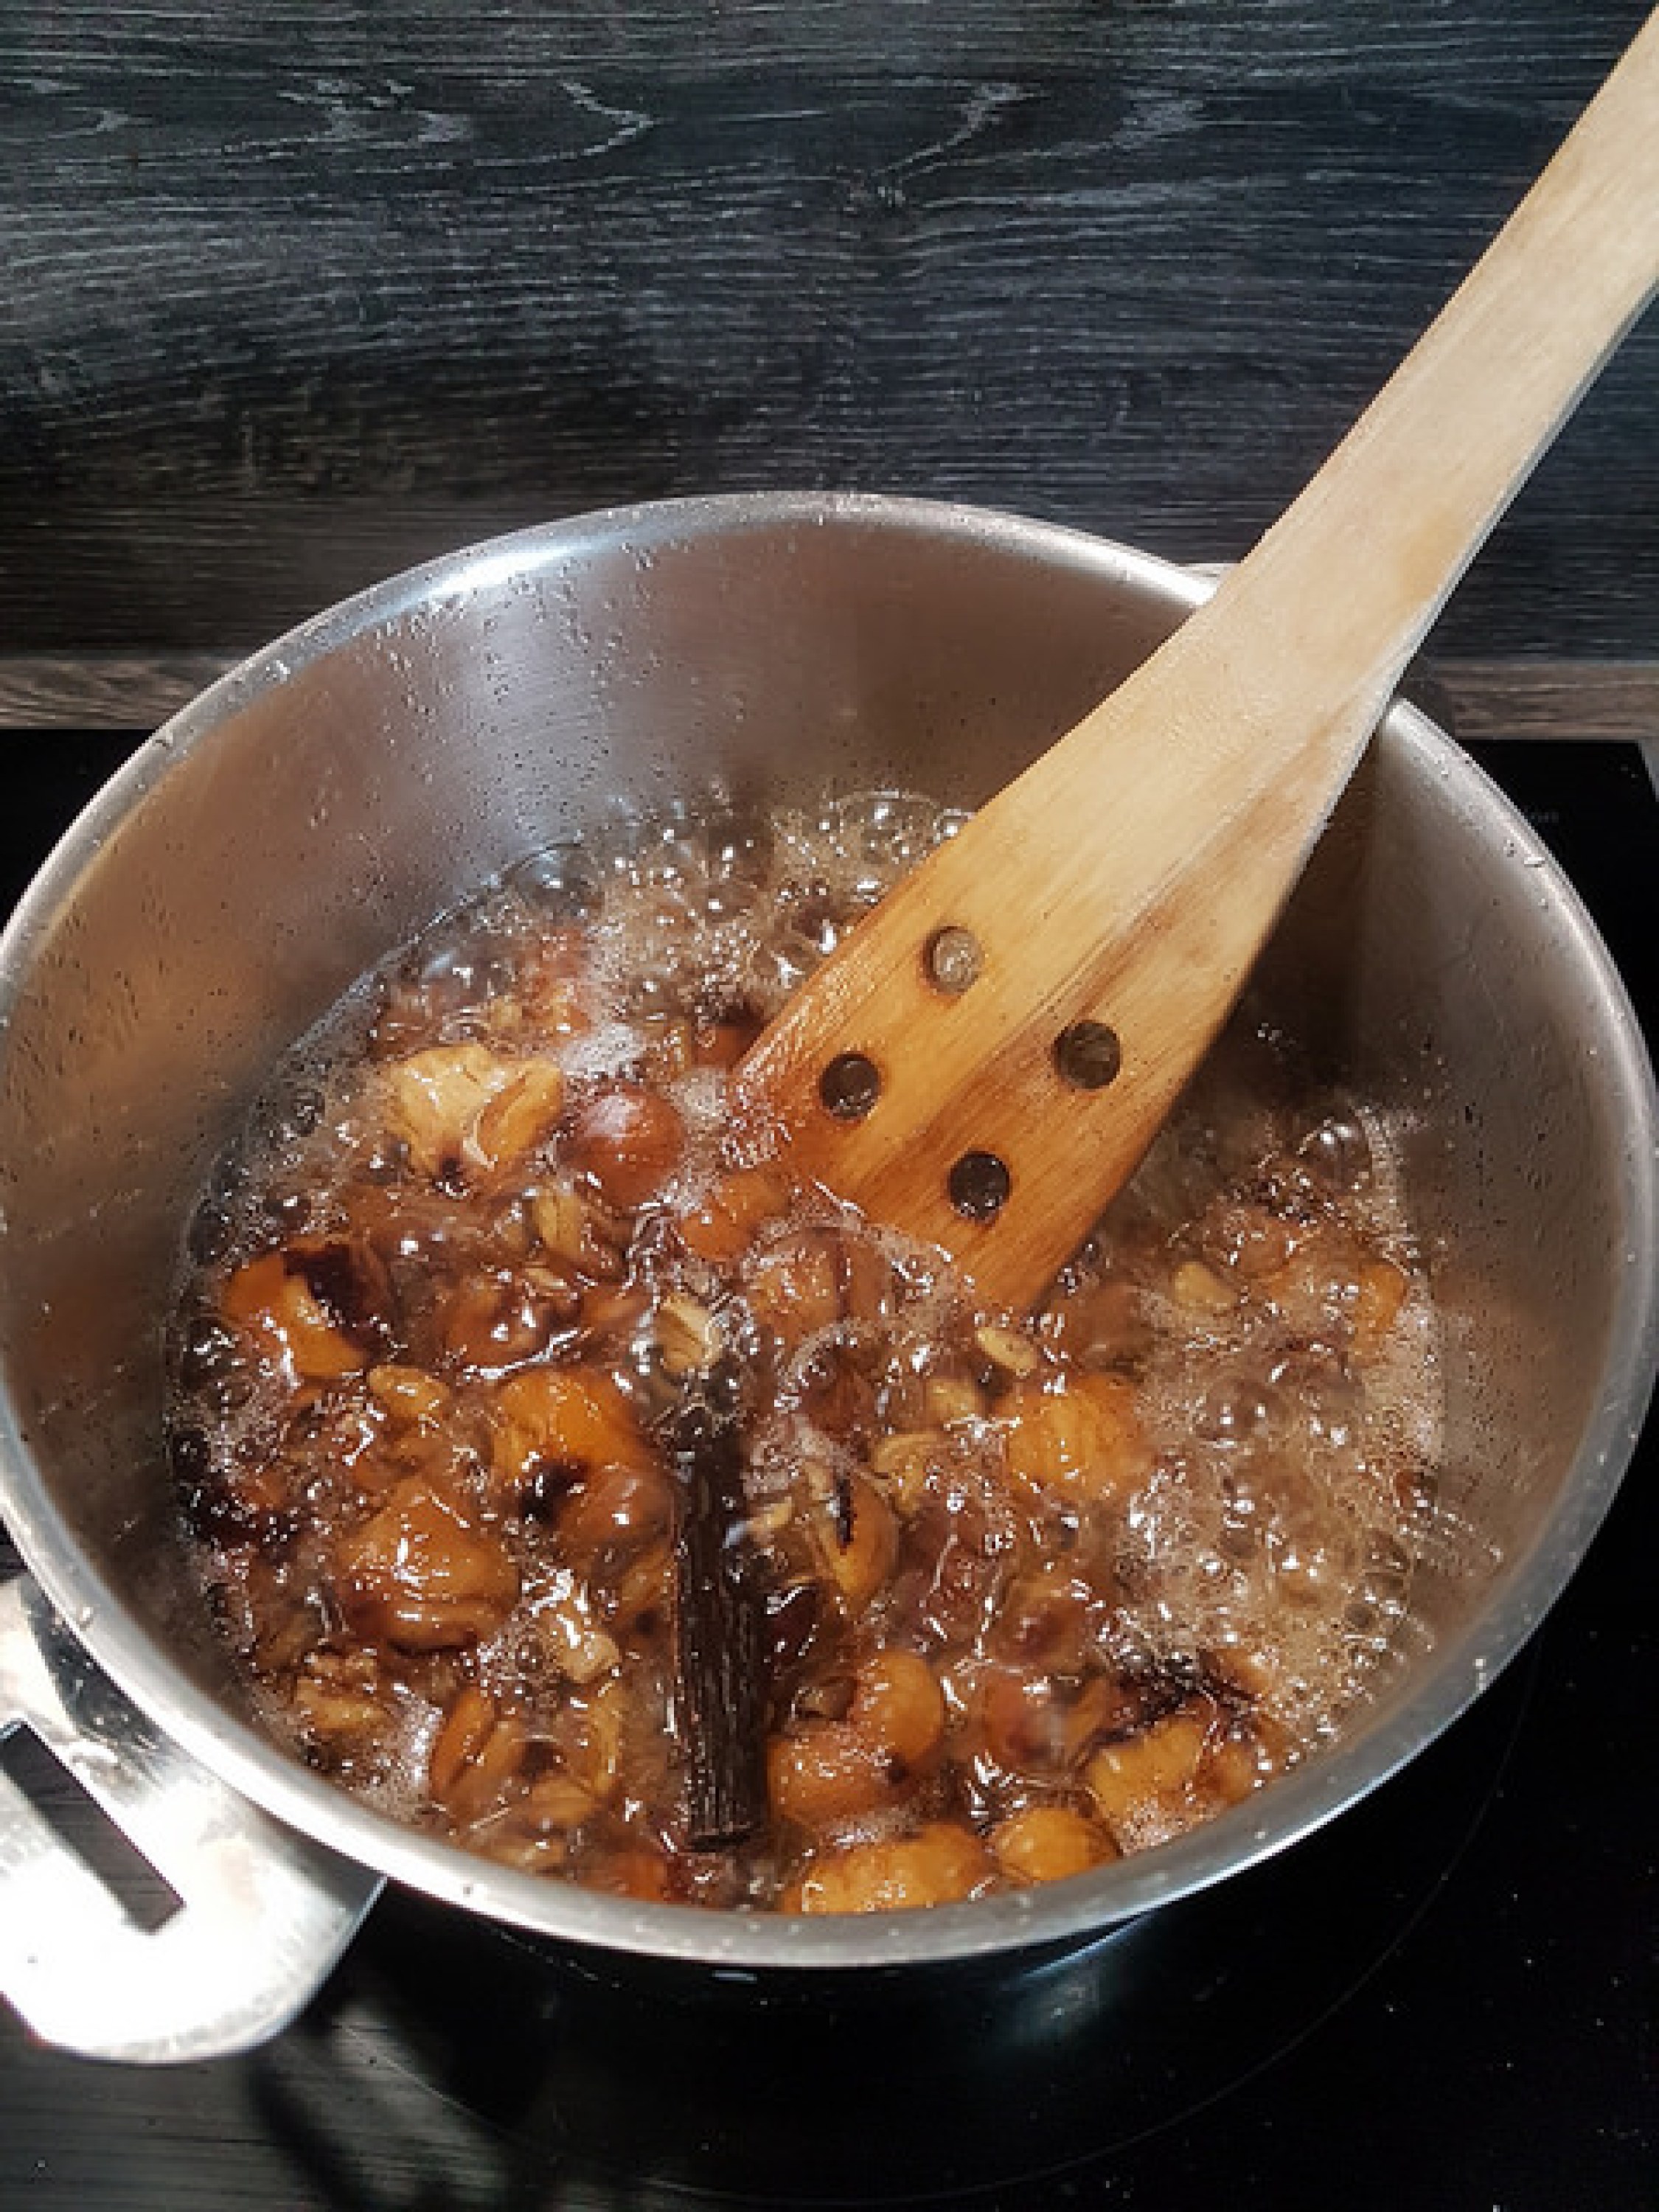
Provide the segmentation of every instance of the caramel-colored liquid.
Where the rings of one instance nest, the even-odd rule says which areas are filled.
[[[174,1456],[212,1601],[272,1729],[305,1758],[391,1813],[508,1863],[639,1893],[720,1905],[835,1911],[942,1901],[1064,1875],[1176,1834],[1260,1786],[1337,1731],[1399,1628],[1437,1445],[1435,1337],[1386,1115],[1308,1086],[1285,1044],[1243,1014],[1139,1174],[1033,1318],[981,1312],[947,1264],[734,1152],[728,1068],[746,1042],[865,908],[960,819],[921,799],[883,793],[763,823],[705,807],[634,825],[605,847],[555,849],[487,890],[374,975],[280,1070],[193,1223],[174,1350]],[[766,1806],[743,1840],[713,1850],[689,1833],[676,1559],[687,1512],[663,1423],[715,1370],[738,1375],[745,1585],[763,1617]]]

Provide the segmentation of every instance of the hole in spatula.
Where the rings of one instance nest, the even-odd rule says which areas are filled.
[[[1090,1091],[1104,1088],[1115,1079],[1121,1067],[1121,1048],[1116,1033],[1106,1024],[1091,1019],[1074,1023],[1060,1033],[1054,1045],[1054,1061],[1063,1079],[1073,1088]]]
[[[61,1842],[112,1895],[128,1918],[145,1934],[155,1933],[182,1908],[183,1899],[36,1734],[24,1724],[0,1737],[0,1771],[25,1796]]]
[[[879,1073],[873,1062],[862,1054],[849,1051],[836,1056],[823,1069],[819,1084],[820,1101],[836,1119],[850,1122],[864,1119],[872,1109],[880,1095],[881,1083]]]
[[[951,1170],[947,1182],[948,1194],[954,1209],[966,1219],[989,1222],[1000,1210],[1012,1192],[1012,1178],[1007,1165],[996,1155],[978,1150],[963,1155]]]

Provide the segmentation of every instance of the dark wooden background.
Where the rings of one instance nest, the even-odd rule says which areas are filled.
[[[525,521],[639,496],[763,485],[855,486],[944,495],[1055,517],[1195,560],[1237,556],[1310,470],[1449,289],[1646,13],[1645,0],[244,0],[239,6],[3,0],[0,37],[0,655],[216,652],[256,642],[320,605],[414,560]],[[1440,640],[1455,654],[1647,657],[1659,629],[1659,319],[1650,318],[1609,372],[1461,594]]]

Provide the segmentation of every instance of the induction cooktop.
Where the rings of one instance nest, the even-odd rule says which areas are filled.
[[[520,2212],[627,2208],[916,2203],[1003,2208],[1467,2208],[1477,2212],[1652,2212],[1659,2199],[1659,1851],[1650,1771],[1659,1646],[1659,1424],[1651,1421],[1623,1492],[1583,1570],[1534,1642],[1476,1707],[1407,1770],[1331,1827],[1237,1880],[1090,1943],[1018,1960],[848,1982],[691,1973],[569,1952],[389,1889],[323,1993],[287,2033],[251,2055],[168,2070],[99,2064],[41,2047],[0,2007],[0,2204],[61,2212]],[[1577,880],[1626,976],[1651,1040],[1659,1015],[1652,886],[1659,872],[1659,801],[1634,746],[1565,740],[1485,747],[1480,755]],[[6,736],[0,896],[15,899],[55,835],[137,738],[52,731]]]

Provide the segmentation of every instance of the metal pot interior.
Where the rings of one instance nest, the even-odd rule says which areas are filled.
[[[534,1928],[608,1944],[726,1961],[860,1962],[974,1953],[1096,1927],[1228,1873],[1324,1820],[1425,1743],[1505,1661],[1552,1600],[1603,1513],[1638,1426],[1654,1355],[1655,1121],[1651,1077],[1618,981],[1571,893],[1504,800],[1438,732],[1406,708],[1391,714],[1285,915],[1261,975],[1273,1017],[1326,1061],[1408,1112],[1410,1193],[1445,1316],[1443,1506],[1395,1662],[1343,1745],[1182,1843],[1047,1892],[872,1923],[801,1925],[634,1905],[504,1872],[385,1824],[276,1753],[247,1723],[185,1558],[161,1444],[161,1343],[182,1228],[210,1165],[276,1057],[367,967],[503,865],[624,809],[708,788],[787,799],[888,785],[972,805],[1017,771],[1167,634],[1204,589],[1183,573],[1106,543],[957,508],[811,495],[687,502],[604,515],[520,535],[394,580],[270,647],[168,725],[82,818],[20,909],[0,955],[0,1353],[7,1403],[3,1508],[29,1562],[98,1658],[151,1715],[272,1811],[407,1881]]]

